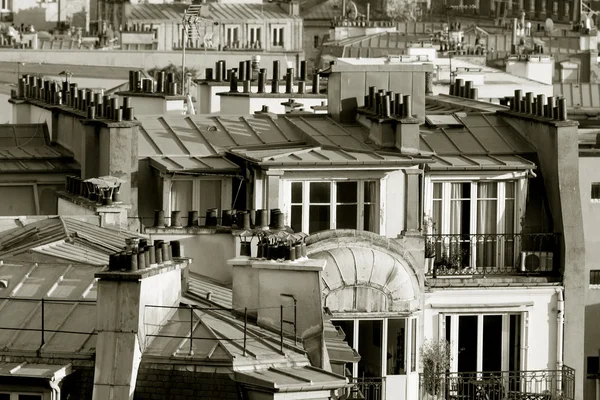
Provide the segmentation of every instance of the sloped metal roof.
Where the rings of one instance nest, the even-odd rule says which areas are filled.
[[[145,237],[133,232],[102,228],[90,223],[67,217],[52,217],[47,219],[41,220],[0,233],[0,257],[9,257],[29,252],[40,253],[73,262],[82,263],[88,263],[92,265],[108,265],[109,256],[123,249],[126,245],[125,240],[134,237]]]
[[[25,362],[21,363],[21,362],[16,363],[12,362],[2,362],[0,365],[0,376],[5,377],[23,377],[52,379],[56,376],[59,382],[64,376],[69,374],[71,371],[70,365],[42,364]]]
[[[236,372],[235,377],[236,381],[268,389],[282,392],[293,391],[298,391],[307,392],[317,390],[329,390],[346,386],[348,381],[345,377],[312,367],[308,366],[302,367],[276,368],[263,369],[245,372]]]
[[[442,94],[434,96],[426,96],[426,114],[445,114],[457,112],[482,112],[493,113],[499,110],[508,110],[509,107],[483,101]]]
[[[205,5],[209,7],[208,18],[213,20],[220,21],[259,20],[266,20],[273,19],[277,20],[288,19],[300,19],[300,17],[290,15],[276,4],[269,3],[255,4],[248,4],[238,3],[234,4],[220,3],[210,3]],[[183,4],[138,4],[132,6],[127,20],[141,22],[163,22],[167,21],[177,23],[181,23],[184,12],[190,6]]]
[[[556,83],[554,86],[554,95],[561,95],[565,98],[568,108],[579,109],[593,109],[597,114],[600,107],[600,84],[592,83]]]
[[[226,309],[232,308],[233,300],[232,302],[233,293],[231,289],[217,283],[212,282],[206,278],[190,272],[189,274],[188,281],[189,286],[187,293],[202,299],[206,299],[209,292],[211,295],[211,302]]]
[[[79,171],[80,167],[74,159],[65,149],[58,145],[50,143],[49,135],[46,124],[10,124],[0,125],[0,172],[15,173],[73,172]]]

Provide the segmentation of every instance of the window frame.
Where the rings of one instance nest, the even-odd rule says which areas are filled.
[[[259,25],[249,25],[247,28],[247,41],[249,48],[254,48],[255,43],[258,43],[260,46],[255,47],[258,49],[262,48],[263,46],[264,41],[262,40],[263,32],[263,26]],[[252,37],[252,31],[256,32],[255,33],[255,40],[253,43],[251,39]]]
[[[285,24],[271,24],[269,32],[270,34],[269,41],[271,48],[281,48],[285,49],[287,41],[286,38],[286,28]],[[278,39],[279,39],[276,43],[274,42],[275,36],[275,30],[277,30]]]
[[[230,206],[226,199],[231,195],[231,179],[227,177],[206,175],[208,176],[177,176],[165,178],[163,184],[169,188],[164,191],[163,200],[163,208],[165,209],[166,215],[170,216],[172,211],[173,211],[171,201],[173,181],[192,181],[192,210],[197,210],[201,218],[206,210],[200,210],[200,181],[221,181],[220,189],[221,193],[220,195],[219,208],[221,210],[226,209]]]
[[[228,47],[235,47],[234,45],[235,41],[234,39],[235,35],[234,34],[235,30],[237,30],[237,38],[238,48],[240,47],[239,45],[242,41],[243,40],[241,36],[241,25],[237,24],[225,24],[224,29],[224,45]],[[231,30],[232,35],[232,40],[233,41],[229,42],[229,30]]]
[[[419,324],[416,316],[401,316],[372,318],[364,317],[353,318],[342,315],[334,315],[331,320],[332,324],[335,326],[336,321],[353,321],[353,339],[354,343],[348,345],[360,354],[359,343],[360,321],[382,321],[381,354],[381,365],[382,377],[393,376],[408,376],[409,374],[418,372],[418,367],[420,360],[418,348],[420,344],[418,338]],[[404,374],[388,374],[387,365],[387,347],[389,344],[389,320],[404,320],[404,327],[405,331],[404,342]],[[359,378],[358,373],[358,361],[352,364],[352,378]],[[416,332],[412,330],[416,327]]]
[[[284,180],[284,208],[286,217],[286,225],[291,226],[291,222],[292,206],[302,205],[302,216],[301,231],[308,233],[310,230],[310,212],[309,210],[311,205],[327,205],[327,203],[310,203],[310,183],[330,183],[329,204],[330,209],[329,222],[329,230],[337,229],[337,206],[341,204],[357,204],[357,225],[356,230],[364,230],[364,220],[365,204],[376,205],[376,217],[374,223],[374,233],[378,233],[381,229],[379,218],[381,214],[381,207],[380,202],[381,190],[380,179],[374,178],[323,179],[305,178],[307,179],[292,178]],[[338,203],[337,198],[337,182],[357,182],[357,203]],[[365,182],[374,182],[376,188],[375,199],[369,202],[365,202],[364,194],[365,186]],[[302,183],[302,203],[292,203],[292,183]]]
[[[599,195],[598,197],[594,197],[594,189],[595,189],[600,192],[600,182],[591,182],[590,185],[590,199],[592,203],[600,203],[600,193],[596,193]]]
[[[441,213],[442,227],[436,226],[434,232],[428,232],[432,234],[447,235],[451,234],[451,207],[452,201],[451,196],[452,184],[459,183],[470,183],[470,196],[468,200],[470,204],[469,225],[469,235],[476,235],[478,219],[478,205],[480,200],[478,196],[478,183],[497,183],[496,214],[496,225],[495,234],[500,235],[504,234],[506,229],[505,207],[507,202],[505,182],[515,182],[514,197],[507,198],[513,202],[513,232],[507,233],[517,235],[521,233],[521,219],[524,214],[524,199],[526,199],[527,187],[526,172],[520,173],[515,172],[501,175],[485,173],[478,175],[441,175],[427,176],[425,180],[424,212],[425,216],[433,218],[434,204],[434,183],[442,183]],[[499,240],[496,250],[495,266],[505,266],[505,240]],[[471,244],[469,266],[477,267],[477,240],[472,240]],[[515,251],[513,265],[517,265],[519,254]]]

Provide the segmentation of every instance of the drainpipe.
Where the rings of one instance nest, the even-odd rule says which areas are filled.
[[[557,295],[558,295],[557,302],[557,361],[556,370],[562,370],[563,364],[563,349],[564,327],[564,299],[563,288],[559,288]]]
[[[60,400],[61,398],[61,391],[59,386],[57,382],[53,378],[49,380],[49,384],[52,390],[51,396],[51,400]]]

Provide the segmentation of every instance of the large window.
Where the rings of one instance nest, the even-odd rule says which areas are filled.
[[[272,27],[271,34],[272,41],[272,45],[278,47],[283,47],[284,45],[284,28],[282,27]]]
[[[248,32],[249,46],[251,48],[261,48],[261,44],[262,40],[261,35],[261,28],[259,27],[250,27]]]
[[[238,47],[239,43],[239,27],[237,26],[230,26],[226,27],[226,46],[233,47]]]
[[[431,189],[431,208],[429,212],[433,223],[428,233],[436,235],[440,238],[437,243],[436,253],[441,257],[444,253],[454,259],[458,267],[476,267],[513,266],[518,256],[515,247],[514,235],[517,231],[517,181],[437,182],[433,181]]]
[[[511,371],[515,372],[520,370],[521,356],[522,319],[521,314],[500,313],[496,314],[462,314],[440,315],[445,321],[446,338],[451,344],[451,372],[484,372]]]
[[[202,217],[208,208],[221,208],[221,204],[222,180],[214,179],[194,178],[192,179],[175,179],[171,181],[170,202],[169,212],[174,211],[181,211],[181,218],[187,218],[188,211],[198,211]]]
[[[383,319],[359,319],[337,320],[332,321],[334,325],[342,329],[346,335],[345,341],[361,355],[361,361],[346,366],[354,377],[374,378],[389,375],[405,375],[409,370],[412,372],[416,371],[417,359],[417,345],[416,318]]]
[[[377,205],[378,187],[378,181],[361,180],[359,181],[298,181],[290,183],[291,200],[290,205],[290,224],[294,231],[311,233],[331,229],[349,229],[366,230],[374,232],[378,232],[378,209]]]

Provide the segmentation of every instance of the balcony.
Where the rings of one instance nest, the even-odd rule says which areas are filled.
[[[527,234],[449,234],[445,235],[435,234],[425,236],[426,275],[433,277],[466,276],[480,277],[497,275],[512,276],[546,276],[557,275],[560,268],[559,249],[559,234],[553,233],[541,233]]]
[[[425,400],[435,399],[440,400],[543,400],[559,399],[564,400],[574,400],[575,369],[565,366],[560,370],[544,370],[515,372],[511,371],[494,372],[444,373],[424,375],[420,373],[419,382],[419,400]]]

